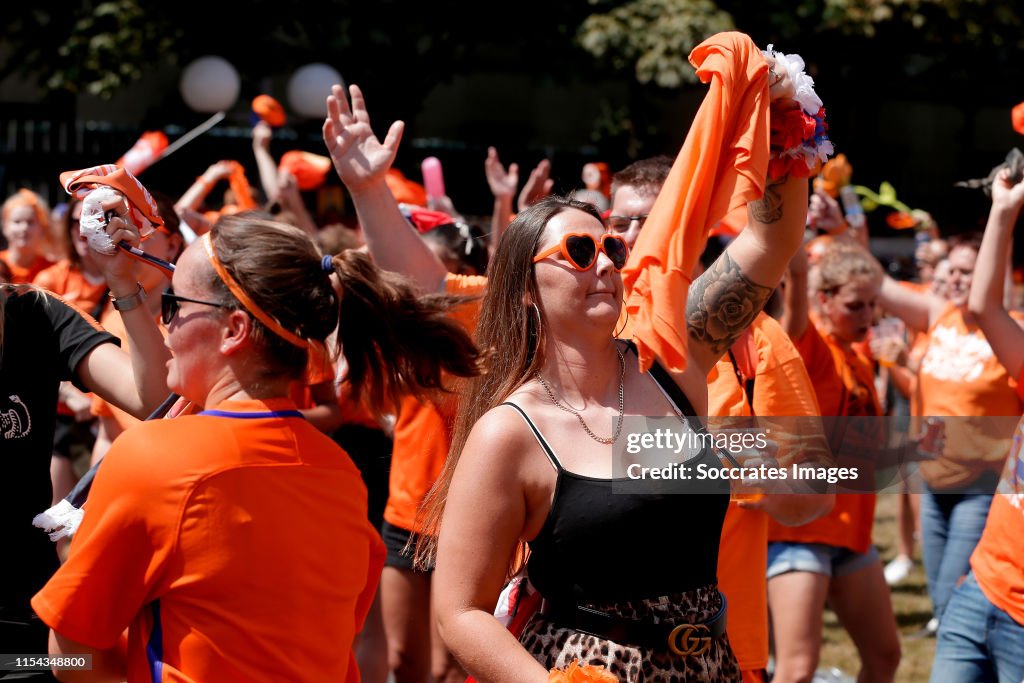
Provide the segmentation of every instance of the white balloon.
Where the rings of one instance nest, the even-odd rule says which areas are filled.
[[[187,105],[196,112],[211,113],[230,110],[237,100],[240,89],[240,79],[237,71],[229,61],[217,56],[205,56],[192,62],[184,69],[180,82],[180,92]]]
[[[331,85],[338,84],[345,86],[340,73],[332,67],[323,63],[312,63],[300,68],[294,73],[289,81],[287,91],[289,103],[294,111],[299,114],[311,118],[326,118],[326,98],[331,92]]]

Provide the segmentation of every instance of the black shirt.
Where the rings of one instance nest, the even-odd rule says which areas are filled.
[[[694,485],[683,482],[614,480],[588,477],[566,471],[532,421],[520,410],[557,471],[555,492],[545,524],[531,543],[527,571],[531,583],[553,604],[575,603],[582,604],[608,603],[668,596],[717,583],[717,560],[722,527],[729,502],[728,482]],[[688,399],[663,368],[655,362],[650,372],[695,432],[705,432]],[[686,464],[717,468],[723,466],[710,448],[705,448]]]
[[[4,286],[0,296],[6,296],[0,352],[0,533],[5,549],[5,578],[0,584],[0,608],[7,614],[30,613],[29,599],[49,578],[59,565],[54,545],[43,531],[32,526],[32,517],[50,507],[52,495],[50,468],[60,381],[70,380],[83,390],[76,373],[77,366],[99,343],[120,343],[115,337],[102,330],[96,322],[56,297],[33,289]]]

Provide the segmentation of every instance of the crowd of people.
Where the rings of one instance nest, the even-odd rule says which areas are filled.
[[[0,589],[0,651],[92,657],[88,670],[37,671],[37,680],[328,681],[544,681],[569,668],[592,681],[811,681],[820,663],[825,607],[832,609],[858,651],[861,682],[894,681],[902,646],[890,594],[921,544],[937,639],[932,681],[1024,681],[1024,439],[1014,421],[1024,413],[1024,333],[1008,286],[1011,236],[1024,202],[1024,183],[1007,169],[994,176],[985,231],[926,241],[916,282],[895,281],[870,250],[866,225],[845,218],[834,183],[810,182],[776,132],[807,96],[792,58],[750,50],[745,36],[725,33],[694,52],[715,85],[678,157],[645,158],[611,174],[603,164],[588,164],[579,193],[556,196],[547,160],[532,171],[520,191],[518,165],[504,166],[492,147],[483,163],[495,211],[480,227],[459,214],[450,197],[430,197],[392,168],[404,133],[401,121],[377,138],[359,87],[326,94],[325,150],[354,207],[359,225],[325,227],[303,201],[296,176],[275,166],[267,123],[253,128],[255,185],[238,162],[215,163],[176,201],[155,192],[149,215],[125,192],[101,205],[106,236],[174,265],[160,270],[119,248],[105,254],[84,237],[81,193],[52,213],[39,195],[24,189],[4,202],[0,284],[0,441],[8,468],[0,498],[0,525],[18,555]],[[628,429],[646,418],[693,436],[771,431],[769,443],[724,452],[700,439],[681,464],[706,472],[751,465],[862,471],[856,486],[712,477],[718,484],[636,479],[621,449]],[[31,519],[66,496],[90,465],[96,473],[73,540],[52,543]],[[886,568],[872,542],[877,492],[885,476],[901,479],[899,556]],[[882,315],[902,321],[897,335],[880,333]],[[231,184],[221,203],[211,190],[221,181]],[[940,438],[923,441],[938,416]]]

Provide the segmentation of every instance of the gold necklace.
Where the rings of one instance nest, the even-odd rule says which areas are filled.
[[[625,362],[622,352],[616,346],[616,350],[620,364],[620,380],[618,393],[619,403],[617,424],[613,435],[610,439],[597,436],[589,427],[580,413],[560,403],[552,390],[539,373],[535,374],[538,381],[547,393],[552,403],[560,409],[571,414],[575,415],[584,430],[591,438],[600,443],[607,445],[612,444],[619,438],[623,422],[624,406],[624,382]]]

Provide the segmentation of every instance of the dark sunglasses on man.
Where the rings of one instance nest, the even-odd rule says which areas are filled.
[[[616,232],[626,232],[630,229],[631,225],[635,220],[638,224],[638,229],[642,229],[649,214],[642,214],[644,215],[628,216],[609,215],[605,220],[605,225],[607,229]]]

